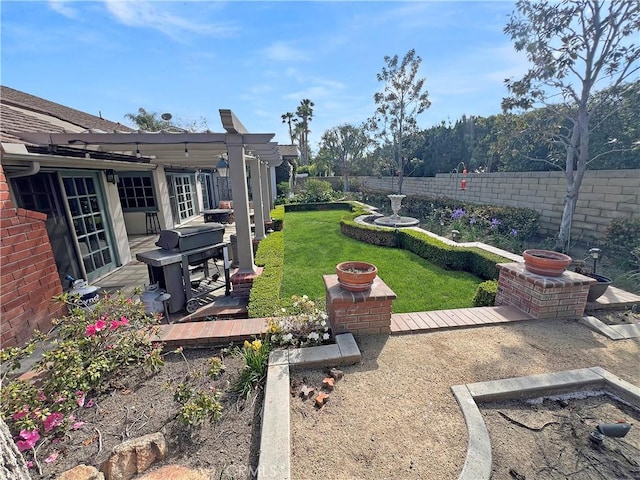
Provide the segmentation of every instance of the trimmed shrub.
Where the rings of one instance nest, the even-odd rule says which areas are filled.
[[[274,231],[280,231],[283,229],[284,219],[285,210],[283,205],[279,205],[273,209],[270,213],[271,218],[273,223],[272,227]]]
[[[473,301],[475,306],[479,307],[488,306],[493,306],[495,303],[495,299],[497,294],[498,286],[498,282],[495,280],[488,280],[478,285]]]
[[[282,231],[274,231],[262,240],[259,245],[256,255],[255,260],[256,265],[264,267],[263,273],[255,279],[251,290],[248,305],[248,316],[252,318],[267,317],[273,315],[276,311],[280,309],[280,290],[284,274],[284,236]]]
[[[351,211],[353,207],[351,203],[347,202],[318,202],[316,203],[293,203],[284,205],[284,212],[312,211],[329,210],[346,210]]]

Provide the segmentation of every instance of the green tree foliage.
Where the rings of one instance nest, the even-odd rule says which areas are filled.
[[[202,117],[199,121],[192,120],[184,121],[179,121],[173,120],[171,114],[163,114],[159,116],[157,112],[151,112],[140,106],[137,113],[131,113],[125,114],[125,118],[133,123],[138,129],[149,132],[155,132],[165,130],[171,131],[196,132],[203,132],[208,130],[206,118]]]
[[[321,140],[320,149],[322,153],[321,159],[331,158],[332,166],[344,177],[344,191],[349,191],[349,176],[357,172],[359,162],[363,160],[367,149],[371,142],[363,127],[359,127],[349,124],[344,124],[326,131],[322,136]]]
[[[569,242],[572,219],[584,174],[589,163],[597,157],[590,150],[590,136],[594,118],[599,114],[604,116],[608,102],[593,93],[596,85],[608,84],[613,92],[640,69],[640,46],[634,43],[640,29],[640,4],[635,0],[619,0],[615,2],[605,2],[598,0],[566,0],[558,2],[519,0],[505,30],[514,43],[516,50],[526,52],[531,67],[520,80],[507,80],[506,84],[511,96],[503,100],[503,108],[507,110],[520,108],[527,109],[541,105],[552,108],[558,120],[540,131],[550,145],[558,146],[564,154],[564,164],[567,192],[560,228],[556,241],[556,249],[566,251]],[[556,164],[558,159],[553,155],[544,160]]]
[[[428,91],[424,90],[425,78],[417,78],[418,72],[422,59],[411,48],[400,61],[398,55],[383,57],[386,65],[377,76],[377,80],[384,84],[384,89],[373,96],[376,104],[376,113],[369,121],[369,127],[383,143],[393,145],[393,159],[398,175],[398,193],[402,193],[402,186],[405,170],[411,157],[406,156],[404,150],[407,139],[418,131],[417,124],[417,116],[425,111],[431,105],[428,96]]]

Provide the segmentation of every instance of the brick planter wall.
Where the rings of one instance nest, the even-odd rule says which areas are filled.
[[[526,270],[523,263],[504,263],[497,265],[500,271],[498,289],[495,305],[511,305],[525,312],[538,319],[562,317],[579,317],[583,315],[590,284],[595,283],[596,280],[567,270],[561,277],[548,277],[531,273]]]
[[[342,333],[363,334],[390,334],[392,301],[398,297],[378,276],[374,281],[371,289],[364,292],[352,292],[342,289],[338,282],[337,275],[323,275],[326,291],[326,301],[329,320],[333,335]]]
[[[231,296],[234,297],[249,298],[254,279],[261,275],[265,267],[257,267],[256,273],[238,273],[237,268],[232,274],[230,278],[230,282],[232,286]]]
[[[63,292],[45,225],[46,214],[16,208],[10,198],[7,181],[3,170],[0,165],[0,333],[0,344],[2,348],[24,344],[36,328],[45,332],[51,328],[53,318],[64,316],[67,307],[51,301],[52,297]]]

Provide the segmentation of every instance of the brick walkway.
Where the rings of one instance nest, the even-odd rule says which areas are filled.
[[[528,320],[533,318],[513,307],[503,306],[497,307],[483,307],[398,314],[393,314],[391,320],[391,334],[414,333],[456,328],[460,328]],[[247,340],[266,332],[266,319],[262,318],[246,319],[178,323],[161,326],[157,340],[165,343],[167,347],[217,345]]]
[[[396,314],[391,315],[391,334],[399,334],[420,333],[439,330],[474,327],[504,323],[531,320],[531,316],[511,306],[498,306],[496,307],[481,307]],[[162,325],[157,340],[165,342],[168,347],[217,345],[247,340],[265,333],[267,321],[263,318],[247,319],[189,322]],[[588,309],[603,309],[629,306],[640,302],[640,296],[629,293],[614,287],[609,287],[606,293],[593,304],[588,304]]]

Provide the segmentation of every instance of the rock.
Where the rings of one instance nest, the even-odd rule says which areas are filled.
[[[340,370],[335,368],[331,368],[329,371],[329,375],[337,381],[343,378],[344,374],[343,371]]]
[[[64,472],[57,477],[57,480],[104,480],[104,474],[96,469],[95,467],[81,464],[73,468]]]
[[[114,448],[112,453],[108,460],[103,463],[101,470],[104,474],[106,480],[128,480],[141,473],[147,470],[155,461],[163,459],[166,455],[166,444],[164,436],[158,432],[124,442]]]
[[[211,475],[201,471],[191,469],[177,465],[168,465],[140,476],[135,479],[138,480],[208,480],[213,477]]]

